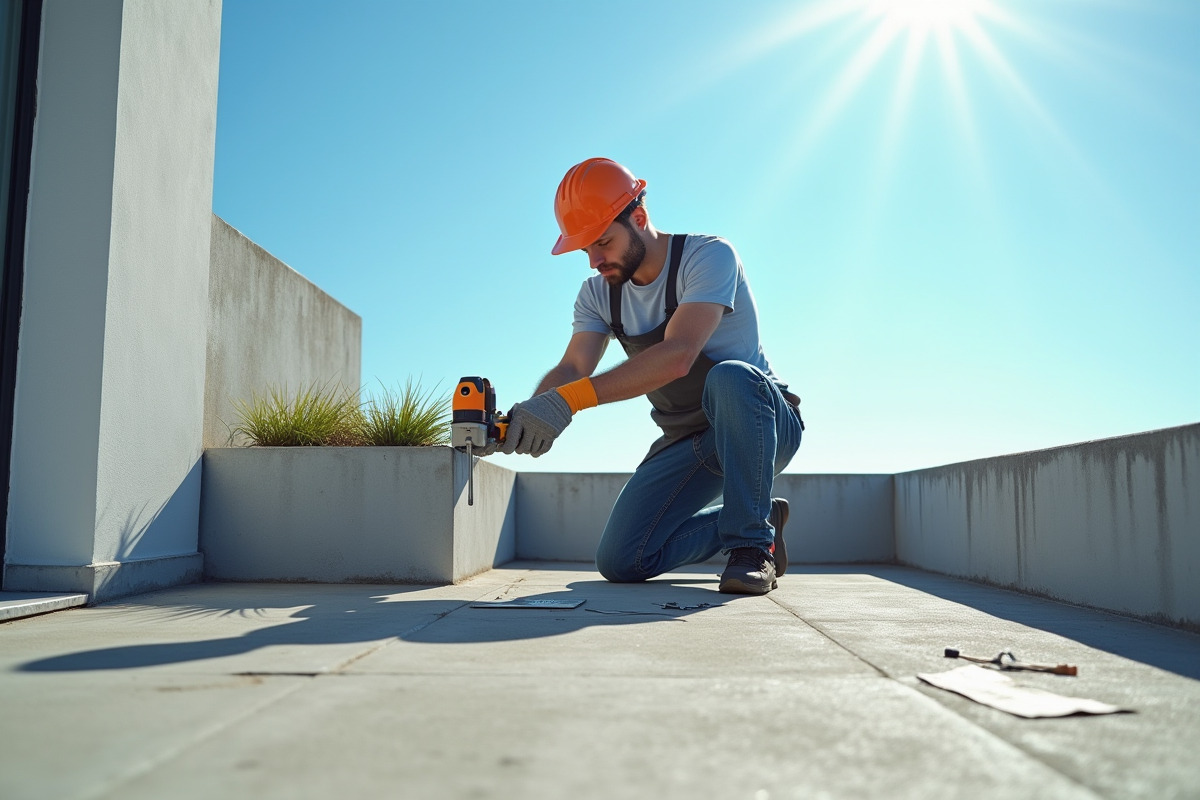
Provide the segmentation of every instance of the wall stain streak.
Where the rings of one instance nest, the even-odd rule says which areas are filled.
[[[1200,624],[1200,582],[1191,578],[1198,573],[1200,493],[1190,483],[1200,459],[1200,423],[1180,427],[898,474],[896,544],[907,564],[1144,617],[1186,626]]]

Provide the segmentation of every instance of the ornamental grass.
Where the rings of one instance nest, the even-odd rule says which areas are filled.
[[[286,387],[270,386],[265,396],[254,393],[249,401],[235,401],[234,408],[239,421],[231,430],[231,441],[240,434],[255,446],[343,446],[361,443],[361,415],[357,398],[341,385],[315,382],[300,388],[293,397]]]
[[[408,379],[401,390],[394,392],[381,384],[380,396],[369,398],[362,406],[362,434],[367,444],[377,446],[424,446],[449,444],[451,431],[451,398],[449,393],[439,391],[439,386],[424,392],[420,384]]]
[[[285,387],[270,386],[265,395],[253,394],[249,401],[234,401],[237,423],[231,428],[230,443],[240,436],[251,446],[429,446],[449,443],[451,397],[435,388],[425,391],[419,383],[409,379],[400,390],[393,391],[382,385],[380,395],[360,402],[356,394],[337,384],[316,382],[301,387],[293,397]]]

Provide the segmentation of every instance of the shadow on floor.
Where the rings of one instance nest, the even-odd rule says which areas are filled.
[[[537,586],[535,581],[512,580],[477,601],[517,599],[585,601],[575,609],[525,609],[471,608],[472,600],[410,597],[429,586],[361,586],[357,592],[344,585],[294,584],[224,584],[213,597],[220,605],[186,604],[197,595],[168,592],[147,595],[122,603],[137,620],[117,634],[125,638],[159,639],[54,656],[19,665],[19,671],[37,673],[132,669],[237,656],[270,647],[297,647],[382,642],[394,639],[420,644],[455,644],[540,639],[605,625],[685,624],[692,615],[714,612],[743,598],[716,593],[717,576],[712,565],[701,565],[641,584],[612,584],[601,579],[573,581],[560,590]],[[1200,681],[1200,635],[1181,630],[906,567],[879,565],[796,566],[796,574],[866,574],[1033,628],[1047,631],[1104,651]],[[291,616],[236,636],[187,640],[196,620],[219,617],[250,618],[267,616],[267,609],[292,610]],[[579,571],[579,564],[537,564],[538,572]],[[318,657],[306,659],[316,670],[337,669]]]
[[[346,586],[296,585],[272,586],[268,605],[262,605],[262,593],[247,587],[238,606],[224,594],[225,606],[181,606],[152,596],[125,604],[135,606],[142,617],[131,630],[153,632],[156,624],[166,625],[158,638],[181,637],[181,630],[171,623],[197,618],[261,616],[267,608],[284,609],[303,606],[283,623],[257,628],[239,636],[185,641],[138,643],[53,656],[19,665],[18,671],[38,673],[132,669],[229,657],[277,646],[297,647],[361,643],[392,639],[433,644],[474,643],[543,638],[562,635],[590,627],[607,625],[682,624],[692,614],[717,608],[740,598],[715,592],[717,576],[680,577],[676,574],[639,584],[611,584],[601,579],[572,582],[563,590],[537,592],[537,587],[511,583],[475,602],[458,599],[406,599],[404,595],[427,587],[362,587],[367,595],[346,592]],[[471,608],[473,603],[516,599],[585,601],[575,609]],[[434,625],[454,613],[453,624]],[[164,609],[161,617],[152,613],[156,605]]]

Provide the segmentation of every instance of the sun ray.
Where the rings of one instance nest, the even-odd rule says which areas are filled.
[[[739,46],[731,50],[724,61],[728,68],[740,66],[746,62],[758,59],[781,47],[787,46],[809,33],[826,28],[855,14],[858,4],[852,0],[822,0],[818,2],[801,5],[798,10],[781,20],[773,20],[762,28],[757,35],[749,38]]]
[[[956,140],[962,149],[970,184],[973,189],[971,201],[979,210],[978,218],[992,233],[992,241],[998,240],[1004,224],[1005,215],[1001,212],[976,121],[976,114],[966,82],[955,37],[948,32],[938,33],[937,44],[940,60],[954,111],[953,117],[958,133]]]
[[[793,173],[803,162],[846,106],[854,97],[859,87],[869,76],[896,37],[895,32],[877,28],[841,71],[832,85],[824,94],[803,128],[790,147],[790,151],[780,169],[780,174]]]
[[[720,53],[706,53],[704,60],[687,64],[680,69],[677,79],[667,82],[676,88],[672,94],[677,105],[703,95],[711,86],[754,63],[762,61],[781,49],[792,45],[809,34],[832,27],[848,18],[853,18],[862,0],[819,0],[801,5],[797,10],[781,18],[773,18],[750,35]]]
[[[1038,124],[1058,151],[1091,186],[1092,190],[1101,192],[1112,201],[1116,201],[1107,185],[1062,129],[1055,118],[1045,107],[983,28],[975,23],[963,27],[963,32],[976,52],[981,56],[984,64],[1000,79],[1008,93],[1020,103],[1029,117]]]
[[[891,94],[881,136],[879,148],[875,157],[874,180],[862,213],[861,228],[866,231],[874,231],[893,187],[893,178],[898,161],[896,157],[907,124],[912,95],[914,90],[922,56],[926,33],[910,36],[905,46],[895,87]]]
[[[872,25],[872,30],[804,121],[790,145],[788,153],[773,177],[774,188],[784,186],[803,165],[894,44],[903,37],[905,46],[895,93],[889,105],[882,133],[880,163],[885,167],[881,175],[886,179],[908,116],[908,108],[922,54],[931,37],[943,41],[971,21],[974,14],[990,10],[990,0],[845,0],[837,10],[831,5],[822,5],[822,14],[810,13],[794,29],[809,31],[809,26],[844,17],[852,11],[860,24]],[[788,41],[793,35],[780,32],[774,41]],[[880,197],[884,188],[877,185],[873,190]]]
[[[888,113],[884,124],[881,146],[881,154],[885,163],[893,160],[906,122],[909,106],[916,82],[916,78],[923,52],[927,31],[908,37],[901,63],[901,67],[889,105]]]
[[[1156,121],[1186,138],[1194,138],[1195,130],[1189,126],[1181,126],[1172,109],[1156,104],[1151,93],[1146,92],[1142,81],[1149,75],[1160,81],[1183,81],[1200,93],[1200,83],[1193,74],[1173,71],[1154,59],[1082,33],[1075,29],[1041,20],[1037,25],[1007,9],[990,4],[981,14],[989,26],[1009,31],[1082,80],[1086,79],[1144,115],[1153,115]],[[1136,7],[1133,3],[1113,2],[1113,6]]]
[[[786,46],[795,46],[797,68],[772,84],[772,95],[763,105],[771,122],[791,126],[792,133],[756,189],[756,200],[767,207],[791,196],[801,174],[809,170],[839,125],[849,114],[872,113],[856,101],[876,92],[881,65],[895,65],[894,87],[878,109],[878,148],[862,154],[872,168],[863,196],[864,230],[887,211],[908,132],[913,129],[913,97],[926,97],[928,75],[937,76],[945,90],[948,111],[945,120],[921,118],[914,124],[943,126],[959,153],[963,183],[970,191],[968,199],[993,226],[1004,226],[994,175],[988,170],[988,128],[981,128],[978,111],[989,106],[977,78],[991,75],[998,99],[1007,99],[1017,111],[1007,119],[1033,127],[1040,142],[1031,152],[1063,166],[1073,181],[1105,199],[1111,209],[1127,217],[1127,211],[1086,155],[1002,46],[1014,40],[1060,60],[1076,72],[1116,69],[1074,50],[1058,33],[997,0],[822,0],[808,4],[734,49],[724,61],[728,65],[744,65]],[[828,60],[842,59],[838,68],[826,76]],[[1066,30],[1063,34],[1077,40],[1081,36]]]
[[[978,185],[988,188],[984,160],[978,131],[975,120],[975,114],[966,84],[955,38],[947,31],[938,32],[936,40],[940,61],[955,113],[954,120],[960,131],[959,139],[968,155],[968,161]]]

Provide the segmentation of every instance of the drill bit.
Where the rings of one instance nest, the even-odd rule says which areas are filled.
[[[468,485],[468,506],[473,505],[473,473],[474,463],[472,445],[472,439],[468,436],[466,447],[469,462]]]

